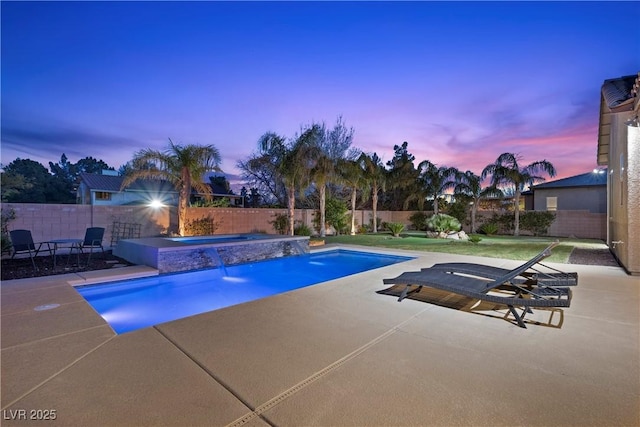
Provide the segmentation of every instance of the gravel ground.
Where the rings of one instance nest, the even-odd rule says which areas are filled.
[[[574,248],[569,257],[569,263],[572,264],[594,265],[611,266],[620,266],[608,248]]]
[[[8,258],[3,258],[1,264],[1,280],[7,280],[54,275],[81,271],[98,270],[114,268],[130,265],[132,265],[126,261],[112,255],[111,250],[104,253],[94,253],[91,257],[90,263],[88,264],[89,254],[81,254],[78,258],[75,254],[70,257],[67,255],[61,255],[57,256],[55,269],[51,256],[47,255],[35,257],[35,262],[37,270],[34,271],[33,265],[28,257],[12,259]]]

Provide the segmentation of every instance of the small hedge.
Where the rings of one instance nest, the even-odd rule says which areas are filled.
[[[546,235],[548,229],[554,221],[556,216],[554,212],[544,211],[525,211],[520,214],[520,228],[532,232],[534,236]]]

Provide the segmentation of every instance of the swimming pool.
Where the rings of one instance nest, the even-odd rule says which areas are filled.
[[[290,257],[177,274],[170,274],[98,285],[79,287],[75,288],[112,327],[116,333],[120,334],[166,322],[254,300],[412,259],[404,256],[385,255],[349,250],[338,249],[305,255]]]

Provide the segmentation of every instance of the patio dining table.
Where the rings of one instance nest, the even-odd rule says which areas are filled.
[[[48,246],[53,256],[53,260],[54,270],[57,266],[57,253],[59,249],[69,249],[69,259],[67,259],[67,266],[72,254],[75,249],[77,258],[77,264],[80,265],[80,259],[79,255],[82,250],[83,239],[64,238],[62,239],[58,239],[50,240],[45,242]]]

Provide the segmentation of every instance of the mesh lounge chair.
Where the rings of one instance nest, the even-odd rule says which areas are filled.
[[[393,279],[384,279],[383,283],[390,285],[405,285],[398,301],[402,301],[410,293],[419,292],[424,286],[439,289],[477,299],[506,305],[514,316],[519,326],[526,328],[524,321],[524,316],[531,311],[531,307],[569,307],[572,295],[571,291],[566,284],[559,286],[550,285],[553,281],[537,280],[524,280],[522,274],[551,254],[551,249],[557,245],[557,241],[550,245],[532,259],[512,270],[508,270],[497,278],[479,277],[474,273],[464,272],[456,272],[449,269],[428,268],[417,272],[406,272]],[[522,315],[517,312],[516,307],[523,307]],[[409,293],[410,286],[418,287]],[[574,285],[577,285],[577,277]]]
[[[523,283],[538,284],[543,284],[547,286],[563,287],[572,286],[577,286],[578,281],[578,277],[577,273],[573,272],[566,273],[538,262],[511,279],[511,283],[525,284]],[[480,264],[470,263],[442,263],[433,265],[430,269],[435,269],[444,271],[450,273],[465,274],[488,279],[495,280],[510,273],[512,270]]]
[[[37,270],[34,259],[42,249],[43,243],[35,244],[32,237],[30,230],[13,230],[9,232],[12,246],[12,259],[18,254],[28,253],[35,271]],[[48,247],[45,250],[51,253],[51,251]]]
[[[85,249],[89,249],[89,256],[87,261],[87,265],[89,263],[94,249],[100,248],[103,255],[104,253],[104,249],[102,244],[105,228],[99,227],[91,227],[86,229],[84,240],[80,246],[80,250],[83,254]]]

